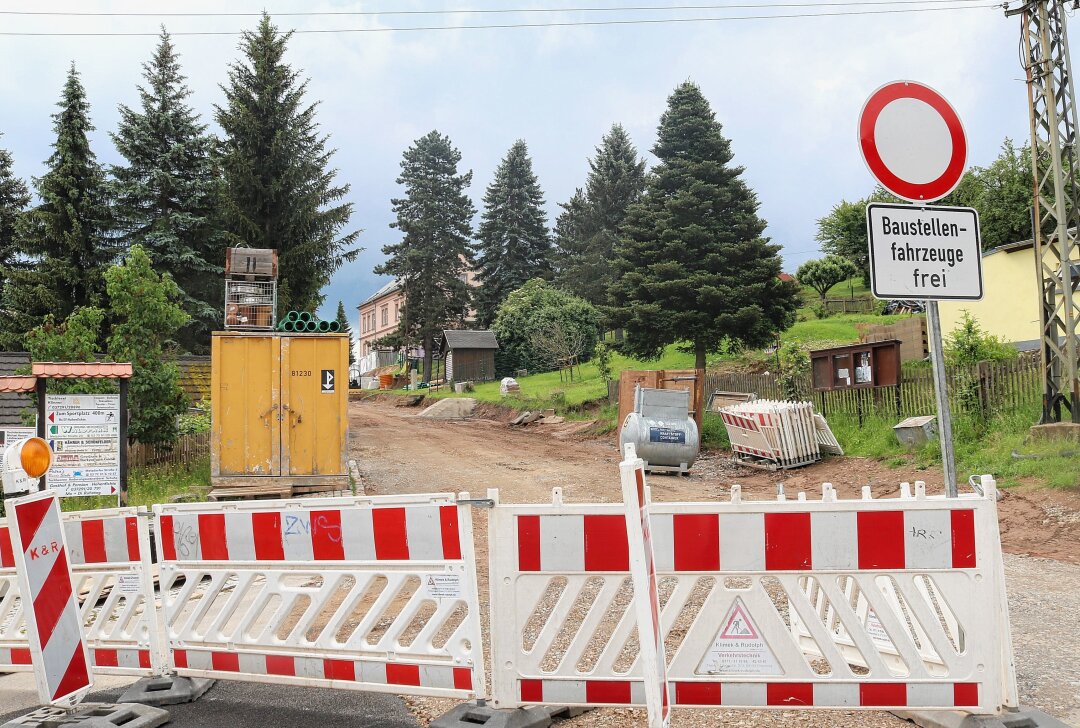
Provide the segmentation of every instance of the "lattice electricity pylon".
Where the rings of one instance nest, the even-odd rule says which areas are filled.
[[[1075,174],[1080,173],[1076,148],[1078,124],[1063,3],[1059,0],[1034,0],[1014,9],[1006,9],[1006,15],[1022,15],[1021,53],[1028,84],[1035,199],[1034,249],[1041,296],[1041,350],[1044,375],[1042,423],[1061,421],[1063,406],[1074,422],[1080,423],[1080,380],[1078,374],[1080,303],[1076,290],[1080,281],[1077,234],[1080,223],[1080,192]]]

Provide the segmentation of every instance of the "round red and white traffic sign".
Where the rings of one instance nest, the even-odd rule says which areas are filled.
[[[895,81],[878,88],[865,102],[859,119],[859,146],[869,170],[886,189],[899,197],[914,202],[930,202],[946,196],[959,184],[966,167],[967,143],[963,126],[956,112],[946,99],[930,87],[913,81]]]

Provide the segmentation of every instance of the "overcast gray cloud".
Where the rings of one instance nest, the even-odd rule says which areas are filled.
[[[559,207],[585,179],[586,159],[612,122],[623,122],[643,153],[651,147],[667,95],[681,80],[694,79],[710,100],[759,199],[771,238],[783,245],[789,270],[815,254],[815,221],[840,199],[862,197],[874,184],[856,149],[856,119],[866,95],[887,81],[908,77],[934,86],[953,102],[966,126],[972,165],[989,163],[1006,135],[1023,141],[1027,133],[1026,97],[1017,56],[1019,22],[983,5],[967,11],[658,25],[296,35],[287,59],[310,78],[310,98],[321,100],[319,120],[338,152],[333,161],[352,188],[353,226],[363,229],[361,258],[340,270],[329,287],[324,315],[332,315],[338,298],[351,310],[380,283],[370,270],[382,259],[381,247],[396,238],[390,209],[401,152],[415,139],[433,128],[448,134],[463,154],[463,165],[475,171],[472,195],[478,203],[499,159],[518,137],[528,142],[553,222]],[[86,83],[95,124],[94,149],[104,163],[118,160],[107,133],[116,126],[118,103],[135,104],[141,65],[157,42],[153,37],[69,38],[0,36],[0,144],[14,153],[17,172],[26,177],[40,174],[52,140],[50,120],[68,64],[74,59]],[[239,29],[254,26],[255,18],[85,18],[0,16],[1,31],[50,31],[155,32],[161,22],[172,32]],[[282,29],[365,28],[469,24],[525,20],[529,22],[676,16],[676,12],[621,13],[612,14],[564,13],[513,17],[468,15],[347,17],[276,17]],[[210,123],[227,65],[237,56],[235,36],[176,36],[196,106]],[[252,2],[36,2],[13,0],[0,9],[136,12],[261,11],[264,5]],[[268,11],[570,7],[574,0],[398,2],[269,2]],[[760,14],[759,10],[734,9],[679,12],[678,17]],[[629,3],[590,2],[577,5],[616,6]]]

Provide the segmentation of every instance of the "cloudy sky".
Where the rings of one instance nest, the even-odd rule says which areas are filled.
[[[228,65],[237,55],[235,35],[182,35],[187,32],[230,32],[255,25],[254,17],[82,17],[9,14],[13,11],[182,13],[271,11],[281,29],[363,29],[371,32],[297,34],[290,43],[288,60],[310,77],[310,98],[321,100],[318,120],[338,151],[334,159],[354,204],[353,227],[361,229],[362,256],[338,272],[327,292],[326,316],[343,299],[353,319],[356,304],[382,283],[371,271],[382,258],[381,247],[396,239],[390,206],[401,153],[414,139],[435,128],[451,137],[474,175],[472,194],[477,206],[500,158],[517,138],[526,139],[547,201],[549,223],[586,175],[586,160],[612,122],[623,123],[646,158],[668,95],[684,79],[698,83],[712,104],[759,199],[771,238],[782,245],[787,270],[816,255],[815,223],[838,199],[862,197],[874,186],[855,145],[857,115],[868,93],[889,80],[910,78],[932,85],[950,99],[967,128],[970,164],[988,164],[1006,136],[1023,141],[1027,136],[1026,95],[1017,53],[1020,23],[982,0],[824,6],[839,0],[637,0],[383,0],[379,2],[157,2],[40,2],[0,0],[0,144],[13,152],[17,172],[26,178],[41,174],[52,140],[50,119],[69,63],[74,60],[83,77],[92,107],[94,149],[104,163],[120,161],[107,133],[116,126],[118,104],[136,105],[140,68],[155,46],[155,37],[9,35],[13,33],[154,33],[162,22],[174,35],[197,107],[209,123]],[[387,28],[820,13],[871,11],[873,15],[530,28],[382,31]],[[615,12],[468,14],[460,10],[571,8],[622,8]],[[290,12],[383,12],[439,9],[443,14],[287,16]],[[630,5],[672,6],[707,6],[690,10],[629,10]],[[901,13],[882,10],[957,7],[963,10]]]

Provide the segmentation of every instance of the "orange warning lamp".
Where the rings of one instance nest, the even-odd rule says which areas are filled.
[[[20,462],[21,466],[28,476],[35,479],[42,477],[49,469],[52,463],[53,455],[48,443],[44,439],[37,437],[30,437],[23,442],[20,449]]]

